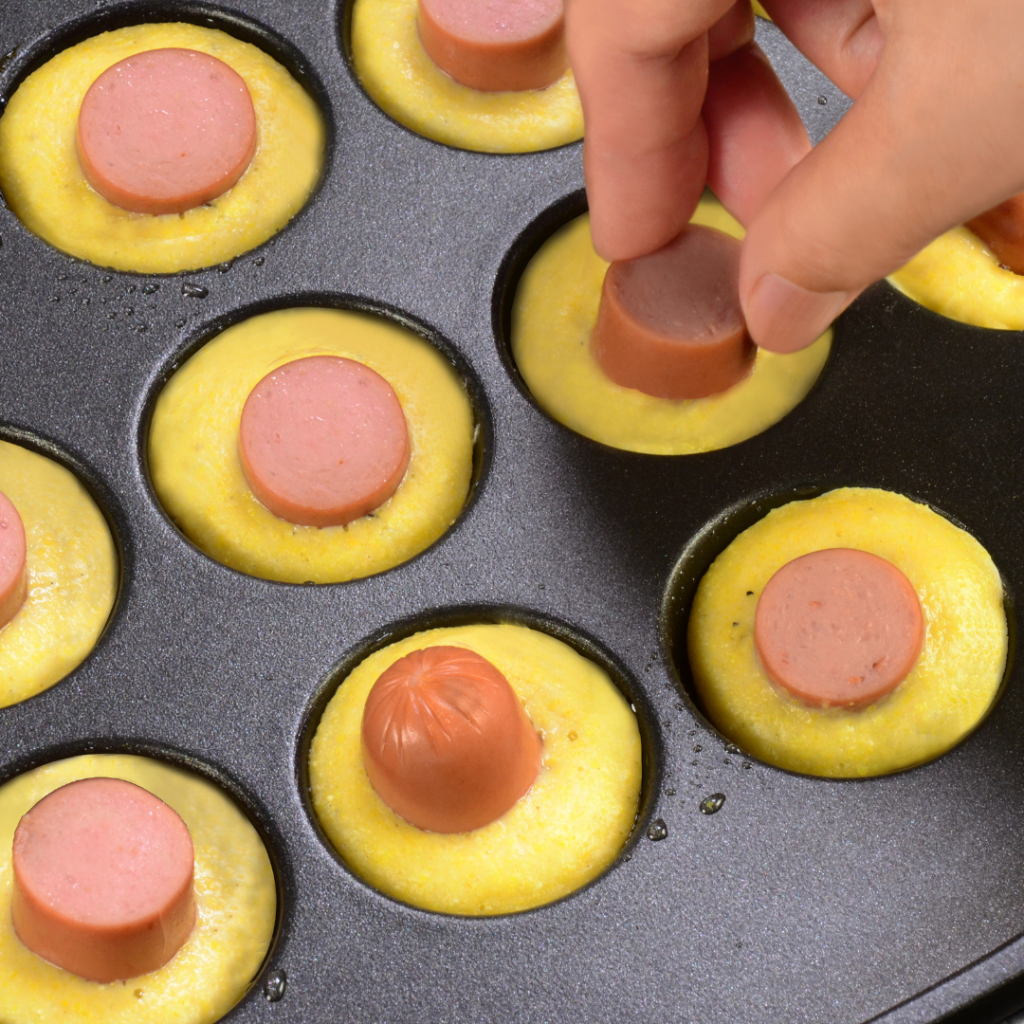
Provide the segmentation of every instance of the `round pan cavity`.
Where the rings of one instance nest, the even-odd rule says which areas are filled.
[[[178,1001],[181,988],[193,986],[204,994],[186,1012],[194,1024],[211,1024],[245,996],[262,975],[274,951],[283,920],[281,878],[278,855],[251,799],[232,781],[198,761],[145,743],[99,741],[33,751],[6,772],[0,795],[7,830],[11,835],[20,818],[44,797],[69,783],[92,778],[118,779],[133,783],[167,803],[185,822],[195,854],[196,923],[178,953],[160,969],[118,984],[95,984],[51,965],[22,946],[7,913],[0,938],[8,971],[22,983],[14,987],[6,1009],[11,1020],[50,1019],[67,999],[74,999],[81,1015],[113,1020],[129,1012],[134,1020],[161,1020]],[[0,856],[9,863],[9,845]]]
[[[605,286],[608,264],[592,250],[587,216],[566,217],[575,204],[571,197],[538,219],[507,258],[495,297],[495,325],[507,364],[514,364],[519,380],[529,389],[535,403],[551,418],[590,439],[621,450],[657,455],[692,455],[733,446],[764,432],[795,409],[815,385],[828,359],[832,342],[831,329],[803,352],[782,356],[759,349],[739,381],[720,391],[679,401],[614,383],[605,372],[594,339],[607,350],[609,341],[601,332],[602,319],[612,307]],[[742,228],[708,191],[694,214],[692,222],[741,239]],[[617,273],[630,264],[614,266]]]
[[[98,265],[151,273],[170,273],[223,263],[257,246],[279,232],[305,207],[323,180],[332,147],[325,128],[324,89],[290,45],[262,27],[201,5],[147,9],[145,16],[130,20],[119,9],[63,26],[60,31],[25,54],[13,72],[11,88],[5,94],[5,115],[0,122],[0,167],[7,204],[31,231],[61,249]],[[203,50],[241,73],[256,110],[257,143],[251,166],[234,188],[181,214],[135,216],[108,202],[86,183],[75,147],[66,141],[74,136],[78,101],[96,77],[110,66],[141,51],[168,47]],[[52,94],[63,97],[63,106],[46,98]],[[289,66],[298,69],[301,80],[290,74]]]
[[[453,367],[451,346],[424,324],[375,304],[339,297],[312,296],[304,300],[267,304],[235,314],[200,334],[199,340],[173,361],[153,390],[144,428],[144,453],[151,480],[158,459],[155,495],[188,537],[210,556],[234,569],[283,582],[342,582],[392,569],[428,548],[462,516],[479,483],[487,455],[488,417],[479,387],[460,359]],[[281,364],[323,353],[371,363],[397,390],[406,407],[411,449],[409,468],[393,498],[357,521],[336,528],[295,527],[273,515],[250,494],[238,456],[237,420],[250,387]],[[209,452],[194,457],[187,453],[200,451],[201,440],[177,442],[182,430],[191,438],[210,389],[225,393],[209,435]],[[376,552],[386,537],[400,528],[408,534],[394,554]],[[194,471],[208,475],[210,486],[191,491]],[[161,398],[172,381],[178,389],[169,399]],[[180,384],[175,375],[188,372],[190,384]],[[281,556],[266,554],[272,544]],[[246,547],[244,530],[253,538]]]
[[[325,846],[349,869],[390,898],[435,912],[467,916],[519,913],[571,897],[573,891],[600,885],[600,878],[631,849],[651,813],[658,776],[657,743],[645,703],[636,704],[637,686],[603,649],[568,626],[518,608],[459,608],[439,610],[396,625],[358,647],[330,673],[308,712],[298,753],[299,784],[310,817]],[[498,821],[466,834],[440,835],[423,832],[399,820],[373,792],[360,766],[358,731],[364,690],[377,676],[374,667],[422,647],[453,644],[481,653],[509,679],[544,739],[543,767],[532,791]],[[624,783],[632,795],[628,806],[605,816],[603,805],[573,795],[577,785],[617,794]],[[428,879],[449,869],[463,879],[462,885],[447,888]],[[522,875],[530,880],[530,891],[515,892],[510,880]],[[636,765],[618,764],[615,752],[629,749]],[[596,833],[589,817],[606,823]],[[595,773],[593,782],[575,773]],[[359,690],[350,700],[345,686]]]
[[[664,638],[676,672],[690,700],[729,741],[776,767],[817,776],[848,778],[882,775],[930,762],[962,744],[994,710],[1011,670],[1014,625],[1003,581],[986,551],[965,529],[928,506],[888,491],[871,488],[808,488],[741,503],[716,517],[688,544],[673,573],[663,607]],[[924,617],[924,643],[907,676],[892,693],[858,707],[812,706],[770,679],[760,654],[761,596],[772,576],[795,558],[832,548],[863,551],[909,574]]]
[[[123,550],[104,487],[99,497],[94,476],[59,448],[23,431],[0,426],[0,489],[13,506],[25,534],[24,601],[0,630],[0,703],[5,707],[38,695],[73,673],[88,659],[109,629],[116,612],[123,581]]]

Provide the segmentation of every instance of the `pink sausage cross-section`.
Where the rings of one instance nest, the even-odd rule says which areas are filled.
[[[792,560],[775,573],[762,591],[755,613],[755,645],[763,667],[770,679],[799,700],[814,706],[864,707],[886,696],[908,675],[921,650],[925,630],[923,613],[916,592],[903,572],[886,559],[857,549],[836,548],[817,551]]]
[[[665,399],[696,399],[725,391],[747,376],[753,367],[755,348],[748,334],[738,295],[740,242],[719,230],[690,224],[677,238],[652,254],[611,264],[605,276],[596,324],[591,337],[591,351],[606,376],[619,385]]]
[[[104,71],[88,90],[80,108],[77,136],[79,161],[86,178],[98,193],[115,205],[131,212],[154,214],[181,213],[219,197],[239,180],[253,157],[257,143],[255,110],[245,82],[231,67],[213,56],[189,49],[171,48],[146,51],[127,58]]]
[[[0,629],[8,624],[22,607],[27,596],[26,537],[22,520],[15,505],[0,491]]]
[[[255,497],[274,514],[294,524],[321,527],[344,525],[376,509],[393,495],[404,477],[410,455],[408,431],[403,408],[389,383],[375,371],[354,360],[331,356],[313,356],[288,363],[264,377],[249,395],[240,418],[239,449],[243,473]]]
[[[182,819],[168,805],[140,787],[116,778],[93,778],[67,784],[42,799],[23,816],[15,832],[12,859],[14,880],[12,915],[15,931],[22,943],[45,960],[89,980],[104,983],[135,977],[161,968],[175,955],[192,931],[196,915],[194,892],[194,853],[191,837]]]
[[[439,68],[459,83],[480,91],[520,91],[546,88],[559,79],[568,67],[562,0],[419,0],[418,23],[420,38],[427,53]]]

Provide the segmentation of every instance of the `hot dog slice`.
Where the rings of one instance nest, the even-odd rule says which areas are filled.
[[[1024,192],[1014,196],[992,209],[967,222],[966,226],[981,238],[984,243],[992,250],[1001,264],[1017,274],[1024,274]]]
[[[290,362],[264,377],[251,392],[243,408],[240,429],[240,455],[244,475],[255,497],[277,516],[297,524],[321,527],[347,524],[380,506],[396,491],[409,462],[409,440],[405,417],[398,399],[388,382],[369,367],[350,359],[320,355]]]
[[[22,520],[14,504],[0,491],[0,628],[8,624],[21,608],[27,595],[26,538]]]
[[[407,821],[421,829],[442,833],[469,832],[492,822],[509,810],[533,785],[540,767],[542,744],[523,707],[505,677],[486,659],[467,649],[439,645],[420,650],[399,659],[378,678],[366,702],[362,725],[363,760],[370,782],[382,800]]]
[[[195,922],[194,857],[191,837],[182,819],[162,801],[140,787],[118,779],[96,778],[71,783],[49,794],[23,816],[15,832],[12,861],[14,880],[12,914],[15,930],[21,942],[39,956],[88,980],[99,982],[122,980],[153,971],[170,961],[189,935]]]
[[[908,578],[891,562],[862,550],[837,548],[818,551],[790,561],[772,576],[759,598],[755,615],[755,645],[766,673],[777,684],[808,705],[856,708],[865,706],[887,695],[906,677],[920,653],[924,635],[924,619],[918,598]]]
[[[87,181],[110,203],[133,212],[153,214],[180,213],[214,199],[233,186],[247,168],[256,149],[256,119],[250,95],[243,79],[227,64],[207,54],[187,49],[170,48],[147,51],[124,59],[103,72],[91,85],[80,108],[77,137],[79,160]]]
[[[694,399],[721,392],[742,380],[752,369],[755,349],[746,329],[738,293],[740,243],[729,235],[708,227],[689,225],[677,238],[653,254],[611,264],[605,277],[597,321],[591,337],[591,350],[604,373],[616,383],[662,399]]]
[[[480,91],[516,91],[545,88],[560,78],[569,65],[565,44],[562,0],[419,0],[418,23],[420,38],[427,53],[440,68],[459,83]]]

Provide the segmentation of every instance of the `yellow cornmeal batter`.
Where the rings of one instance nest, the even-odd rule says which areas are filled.
[[[25,603],[12,620],[0,630],[0,707],[7,707],[51,687],[80,664],[91,651],[109,619],[118,586],[118,558],[106,520],[86,490],[71,472],[52,460],[13,443],[0,441],[0,489],[14,504],[25,526],[28,593]]]
[[[315,811],[327,835],[348,865],[369,883],[394,898],[428,910],[463,915],[495,915],[525,910],[556,900],[590,882],[615,859],[632,829],[637,811],[641,778],[641,742],[634,713],[604,670],[551,636],[522,626],[505,624],[442,628],[419,633],[371,655],[347,677],[325,710],[310,750],[310,786]],[[544,744],[542,768],[533,788],[499,820],[467,834],[438,834],[417,829],[393,813],[374,792],[364,770],[361,749],[361,725],[365,700],[380,674],[403,655],[438,644],[469,648],[486,658],[503,673],[525,707]]]
[[[518,153],[548,149],[576,141],[583,137],[583,114],[571,69],[547,89],[516,92],[483,92],[463,86],[441,71],[422,47],[416,23],[418,0],[356,0],[353,10],[351,42],[354,68],[370,97],[391,117],[419,134],[454,147],[488,153]]]
[[[608,265],[592,249],[588,214],[572,221],[552,236],[531,260],[519,283],[512,314],[512,353],[518,368],[535,399],[555,419],[584,436],[613,447],[636,452],[665,455],[693,454],[728,447],[758,434],[788,414],[807,394],[825,364],[831,344],[831,330],[802,352],[784,356],[759,349],[751,375],[725,392],[697,400],[664,400],[615,384],[603,373],[590,351],[589,339],[597,318],[603,281]],[[742,238],[743,229],[712,197],[703,198],[692,220]]]
[[[951,319],[981,327],[1024,331],[1024,278],[1001,266],[997,257],[980,238],[963,225],[941,236],[888,279],[892,284],[909,297],[929,309]]]
[[[694,681],[711,721],[729,738],[763,761],[797,772],[832,777],[874,776],[900,770],[938,757],[970,733],[984,717],[1000,688],[1007,656],[1007,627],[1000,576],[987,552],[975,539],[924,505],[897,494],[874,489],[845,488],[809,501],[795,501],[776,510],[735,539],[715,561],[698,587],[688,629],[689,654]],[[847,547],[867,551],[890,561],[908,577],[920,600],[926,627],[923,650],[907,678],[886,698],[862,710],[810,708],[773,686],[760,668],[754,644],[754,615],[761,592],[773,574],[788,562],[807,553],[834,547]]]
[[[63,51],[28,77],[17,89],[0,121],[0,186],[9,206],[30,230],[63,251],[102,266],[144,273],[170,273],[225,262],[267,240],[284,226],[303,205],[320,176],[326,132],[314,101],[283,67],[258,48],[219,31],[184,23],[140,25],[104,33]],[[112,205],[89,186],[79,165],[75,143],[78,113],[86,91],[104,70],[137,52],[166,47],[190,48],[217,57],[232,67],[246,82],[256,112],[257,150],[248,169],[234,187],[210,203],[180,214],[155,215],[131,213]]]
[[[0,788],[0,1020],[7,1024],[210,1024],[223,1016],[242,996],[264,960],[272,938],[276,915],[276,888],[272,868],[263,843],[250,822],[220,789],[196,776],[147,758],[127,755],[85,755],[48,764],[11,780]],[[22,945],[14,932],[10,910],[13,883],[11,863],[13,836],[20,818],[46,795],[65,784],[90,777],[113,777],[135,783],[163,800],[182,817],[192,837],[195,854],[196,927],[174,958],[160,970],[125,981],[106,984],[88,981],[48,963]]]
[[[299,308],[259,315],[236,325],[206,344],[173,375],[156,402],[149,442],[150,465],[154,487],[168,513],[195,544],[216,560],[248,574],[285,582],[340,582],[377,573],[410,559],[440,537],[457,517],[467,497],[472,471],[474,420],[468,397],[453,367],[428,341],[381,317],[339,310]],[[287,362],[313,355],[333,355],[357,360],[388,380],[403,407],[410,437],[410,461],[404,479],[392,497],[371,513],[345,526],[321,528],[295,525],[274,515],[253,496],[243,476],[237,449],[241,411],[250,392],[263,377]]]

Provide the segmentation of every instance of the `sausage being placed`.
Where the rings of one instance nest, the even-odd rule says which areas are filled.
[[[8,624],[22,607],[27,596],[26,537],[22,520],[15,505],[0,491],[0,628]]]
[[[418,23],[420,38],[427,53],[440,69],[461,84],[480,91],[520,91],[546,88],[560,78],[568,67],[562,0],[419,0]]]
[[[754,365],[755,347],[747,331],[738,293],[740,242],[723,232],[691,224],[677,238],[652,254],[611,264],[604,279],[597,321],[591,337],[591,349],[604,374],[616,383],[662,399],[695,399],[725,391],[747,376]]]
[[[177,813],[147,790],[119,779],[93,778],[68,784],[47,795],[21,818],[13,838],[13,925],[20,941],[40,957],[87,980],[105,983],[134,977],[159,969],[174,956],[190,934],[195,921],[194,854],[190,833]]]
[[[1020,193],[966,223],[966,227],[975,233],[993,252],[1001,264],[1015,273],[1024,275],[1024,193]]]
[[[442,833],[469,832],[497,820],[533,786],[541,764],[542,742],[506,678],[488,660],[468,649],[438,645],[413,652],[392,664],[376,681],[366,702],[362,723],[362,746],[365,770],[375,791],[394,812],[419,829]]]
[[[773,575],[761,593],[755,613],[755,645],[762,665],[771,680],[795,697],[811,706],[856,708],[868,705],[890,693],[909,673],[920,652],[924,637],[924,618],[918,597],[906,575],[889,561],[858,549],[835,548],[817,551],[790,561]]]
[[[104,71],[91,85],[80,107],[77,134],[78,156],[84,175],[93,188],[111,203],[128,211],[152,214],[181,213],[215,199],[233,186],[248,167],[256,148],[256,116],[250,95],[243,79],[229,65],[205,53],[187,49],[169,48],[146,51],[126,58]]]
[[[369,367],[350,359],[331,356],[315,356],[292,361],[265,376],[251,392],[243,408],[238,439],[243,474],[256,498],[276,515],[295,524],[322,527],[344,525],[371,512],[391,497],[401,482],[408,465],[410,451],[406,419],[400,403],[389,383]]]

